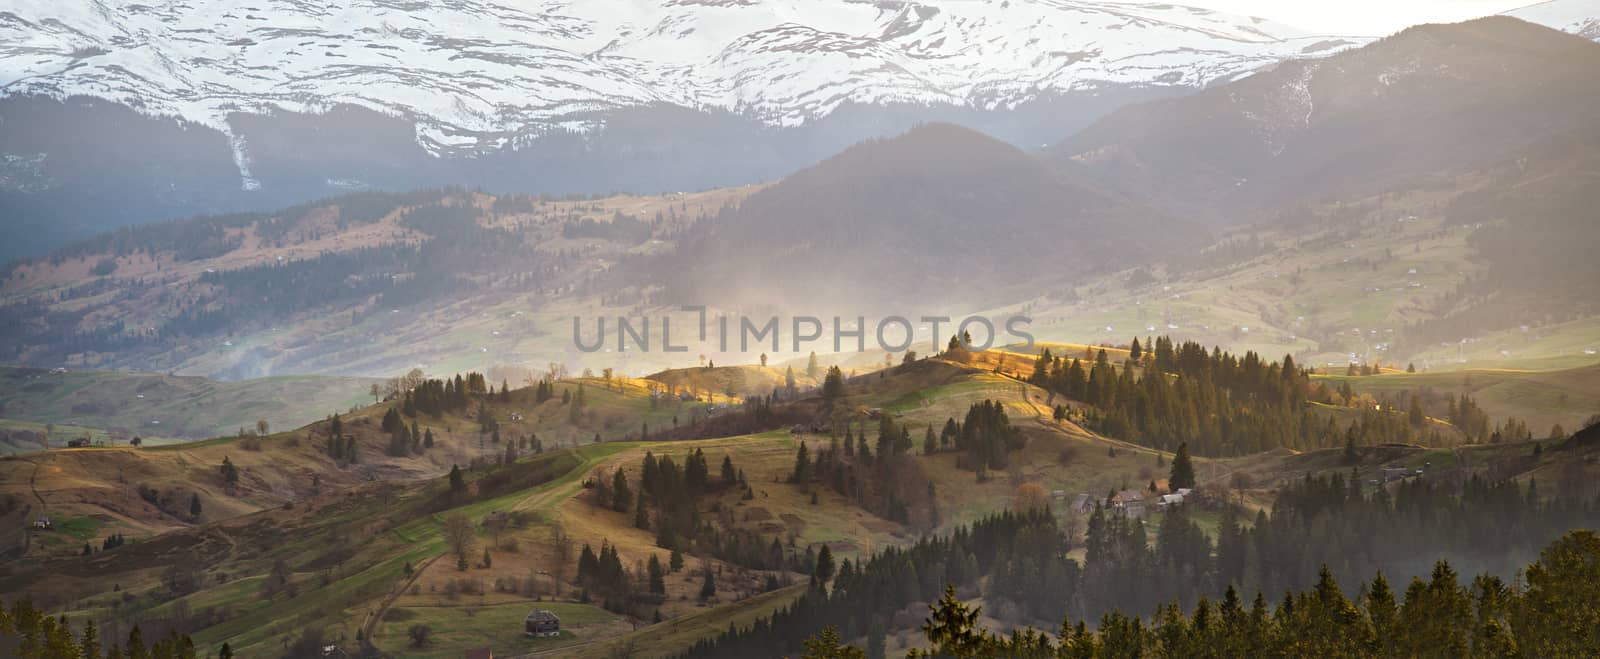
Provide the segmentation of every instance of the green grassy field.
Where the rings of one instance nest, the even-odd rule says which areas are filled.
[[[393,644],[394,656],[424,659],[441,659],[461,656],[463,648],[492,647],[497,655],[515,655],[556,649],[580,643],[580,634],[597,627],[627,626],[625,620],[594,605],[564,602],[515,603],[481,606],[472,604],[390,609],[385,624],[407,631],[414,625],[425,625],[431,629],[430,643],[420,648],[409,642],[405,645]],[[523,635],[524,619],[532,609],[548,610],[560,617],[563,630],[560,636],[532,638]]]

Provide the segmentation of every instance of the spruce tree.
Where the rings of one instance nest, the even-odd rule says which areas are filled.
[[[648,583],[649,593],[661,595],[665,593],[665,589],[663,569],[660,560],[656,554],[651,554],[647,565]]]
[[[614,474],[612,486],[612,508],[618,512],[626,512],[632,505],[632,494],[623,469],[618,468]]]
[[[1195,474],[1187,443],[1183,442],[1179,447],[1172,462],[1172,466],[1169,478],[1169,490],[1174,491],[1184,488],[1193,488],[1195,484]]]
[[[713,568],[708,562],[703,565],[703,579],[701,588],[699,592],[699,599],[703,602],[708,600],[715,596],[717,589]]]

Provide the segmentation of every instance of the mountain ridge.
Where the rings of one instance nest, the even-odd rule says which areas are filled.
[[[62,5],[29,5],[0,22],[0,55],[14,64],[0,75],[5,95],[92,96],[117,101],[151,115],[176,117],[236,135],[229,115],[312,111],[346,103],[415,121],[418,142],[435,155],[505,146],[553,129],[591,130],[593,111],[657,103],[734,111],[773,125],[796,125],[830,113],[846,102],[877,104],[900,102],[1005,107],[1046,94],[1118,85],[1197,86],[1281,59],[1356,45],[1360,40],[1316,38],[1267,21],[1178,6],[1095,2],[873,3],[650,3],[547,1],[523,8],[466,0],[422,6],[347,0],[315,8],[300,3],[175,5],[158,8],[126,1],[89,12]],[[249,146],[235,139],[235,158],[246,187],[250,186]]]
[[[1600,44],[1511,17],[1490,17],[1462,23],[1413,27],[1360,49],[1322,59],[1287,62],[1267,72],[1188,96],[1125,107],[1050,149],[1062,166],[1088,171],[1112,188],[1146,191],[1183,211],[1204,210],[1215,220],[1239,212],[1258,212],[1314,194],[1355,194],[1440,171],[1490,162],[1509,152],[1588,125],[1600,108]]]

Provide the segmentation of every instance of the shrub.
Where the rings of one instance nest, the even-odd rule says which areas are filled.
[[[423,624],[412,625],[408,630],[408,635],[412,642],[413,647],[425,647],[429,642],[432,630],[430,626]]]

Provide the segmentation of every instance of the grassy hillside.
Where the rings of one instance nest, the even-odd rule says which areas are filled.
[[[1318,380],[1337,388],[1347,382],[1356,393],[1365,393],[1399,402],[1409,393],[1459,395],[1469,395],[1497,422],[1513,416],[1526,422],[1536,437],[1542,437],[1554,425],[1559,424],[1569,433],[1576,431],[1592,416],[1600,413],[1600,363],[1586,366],[1557,370],[1473,369],[1454,371],[1407,373],[1388,373],[1372,376],[1354,376],[1334,375],[1318,376]],[[1430,415],[1443,416],[1443,409],[1428,409]]]
[[[668,370],[649,375],[647,379],[659,383],[680,392],[687,392],[704,399],[710,397],[735,400],[752,395],[767,395],[786,386],[786,366],[720,366],[716,367],[696,367]],[[816,377],[809,377],[803,365],[793,368],[796,390],[805,390],[821,385],[821,373]]]
[[[64,446],[67,440],[87,435],[96,440],[114,438],[124,442],[133,436],[184,439],[199,439],[236,433],[239,428],[255,428],[259,420],[266,420],[271,428],[294,428],[336,412],[372,402],[367,392],[374,379],[321,376],[282,376],[233,382],[145,373],[110,371],[58,371],[0,366],[0,418],[36,424],[54,424],[57,430],[50,439],[50,446]]]
[[[750,500],[736,488],[714,489],[694,504],[719,529],[748,531],[797,553],[825,542],[843,559],[911,541],[929,530],[884,519],[828,487],[785,483],[801,443],[816,452],[833,440],[826,435],[782,429],[710,439],[638,442],[634,425],[666,426],[707,412],[706,403],[651,402],[659,382],[614,377],[559,382],[555,399],[538,403],[527,388],[483,401],[500,424],[501,444],[481,431],[476,410],[416,420],[436,435],[436,447],[419,455],[387,457],[379,420],[394,402],[371,406],[340,417],[361,451],[355,464],[332,460],[323,450],[326,422],[257,439],[226,438],[166,447],[53,450],[0,459],[0,500],[6,501],[5,528],[18,529],[43,511],[57,522],[55,529],[0,538],[11,551],[0,565],[0,591],[29,594],[53,611],[112,624],[180,625],[209,649],[226,640],[245,657],[277,653],[312,629],[325,641],[351,645],[358,634],[400,657],[447,657],[486,644],[499,653],[562,656],[668,655],[735,621],[752,620],[794,600],[801,585],[767,591],[768,576],[803,584],[803,577],[743,568],[691,550],[684,570],[666,575],[667,599],[638,619],[604,610],[573,585],[579,546],[613,545],[627,569],[667,556],[651,531],[634,528],[632,515],[597,506],[585,481],[620,468],[636,483],[645,451],[681,462],[692,450],[704,451],[713,468],[728,456],[752,485]],[[928,359],[850,378],[838,418],[871,436],[881,414],[910,429],[916,444],[906,468],[932,481],[941,531],[1009,506],[1025,484],[1035,484],[1051,494],[1069,532],[1081,533],[1084,520],[1058,507],[1079,492],[1095,496],[1163,481],[1174,456],[1099,436],[1050,415],[1046,393],[1015,378],[1014,369],[1032,365],[1026,354],[991,351],[964,363]],[[1593,451],[1506,445],[1456,448],[1362,447],[1353,463],[1339,449],[1301,453],[1284,450],[1230,460],[1195,459],[1200,487],[1221,499],[1265,507],[1280,484],[1308,473],[1356,470],[1363,480],[1378,477],[1383,466],[1404,466],[1453,479],[1484,472],[1564,487],[1586,480]],[[983,477],[958,467],[955,453],[920,454],[922,434],[984,400],[998,400],[1026,441],[1006,470]],[[552,609],[564,619],[561,637],[530,639],[520,634],[520,619],[532,608]],[[474,544],[466,570],[460,569],[445,537],[446,520],[457,513],[470,521]],[[498,465],[506,445],[536,433],[550,451]],[[97,545],[112,532],[130,536],[128,546],[80,556],[82,543]],[[701,565],[720,571],[716,596],[698,602]],[[747,377],[752,368],[687,369],[680,376]],[[237,487],[225,486],[217,467],[226,456],[243,472]],[[453,493],[444,475],[452,463],[467,466],[463,491]],[[560,397],[582,386],[586,406],[575,419]],[[408,638],[412,625],[429,625],[433,641],[418,648]],[[280,560],[294,588],[266,586]],[[205,507],[201,519],[190,519],[186,503],[197,494]],[[513,521],[497,532],[483,525],[492,515]],[[1215,510],[1195,514],[1203,528],[1215,527]],[[1585,381],[1583,374],[1548,374],[1555,381]],[[486,547],[493,567],[478,565]]]
[[[57,529],[6,539],[29,558],[0,563],[0,588],[26,593],[71,617],[183,617],[199,641],[212,647],[226,639],[243,654],[278,651],[314,619],[328,639],[352,640],[358,632],[402,656],[453,656],[468,646],[491,644],[499,652],[555,652],[599,656],[625,644],[653,656],[685,647],[728,621],[766,614],[799,594],[791,588],[763,594],[763,573],[721,564],[720,593],[705,605],[695,600],[701,556],[689,556],[690,569],[667,577],[670,596],[661,609],[665,622],[635,630],[629,620],[580,601],[569,585],[578,544],[612,543],[630,568],[653,553],[666,560],[652,533],[633,528],[629,515],[595,507],[582,482],[599,468],[636,471],[645,450],[680,460],[691,450],[703,450],[714,465],[726,454],[751,481],[753,500],[726,489],[697,504],[724,523],[800,547],[827,542],[844,558],[912,540],[919,532],[860,509],[852,500],[819,486],[817,504],[806,490],[783,482],[802,441],[817,449],[829,439],[782,430],[734,437],[669,442],[581,441],[610,419],[671,421],[666,402],[653,409],[644,382],[583,380],[558,384],[558,398],[535,405],[528,389],[489,403],[505,442],[536,431],[543,442],[575,446],[521,459],[514,467],[488,467],[504,448],[482,440],[473,415],[418,419],[437,434],[438,447],[418,456],[383,456],[385,438],[376,425],[387,403],[342,416],[346,430],[359,438],[360,460],[352,466],[336,462],[322,452],[325,422],[255,440],[222,439],[161,448],[55,450],[0,459],[0,491],[11,503],[6,528],[19,528],[43,511],[57,521]],[[955,470],[953,455],[915,456],[916,467],[936,479],[945,528],[1007,505],[1018,483],[1031,480],[1074,491],[1120,486],[1154,463],[1154,454],[1039,418],[1038,392],[984,371],[932,360],[851,379],[848,410],[886,409],[907,424],[939,423],[985,397],[1002,399],[1031,438],[1014,474],[977,483],[972,473]],[[470,517],[495,567],[459,572],[442,539],[443,519],[456,511]],[[516,623],[532,607],[559,609],[568,632],[555,639],[523,639]],[[448,495],[441,475],[453,464],[475,461],[486,466],[470,472],[467,498]],[[291,567],[297,594],[263,595],[263,582],[279,558]],[[191,566],[204,576],[203,585],[174,599],[167,580],[173,565]],[[112,532],[132,537],[130,545],[86,557],[76,555],[84,541],[97,545]],[[575,426],[559,399],[561,389],[573,393],[582,382],[587,407]],[[496,510],[524,521],[497,536],[476,524]],[[428,648],[409,648],[408,628],[427,623],[437,634]],[[226,456],[244,475],[236,488],[225,487],[217,467]],[[503,593],[493,583],[530,580],[544,602],[533,603],[525,586]],[[185,505],[197,494],[206,511],[196,524]],[[555,559],[558,537],[574,543],[565,563]],[[463,577],[481,586],[482,594],[457,589]],[[141,499],[141,488],[158,488],[156,501]],[[704,404],[685,404],[677,413],[687,417]]]

